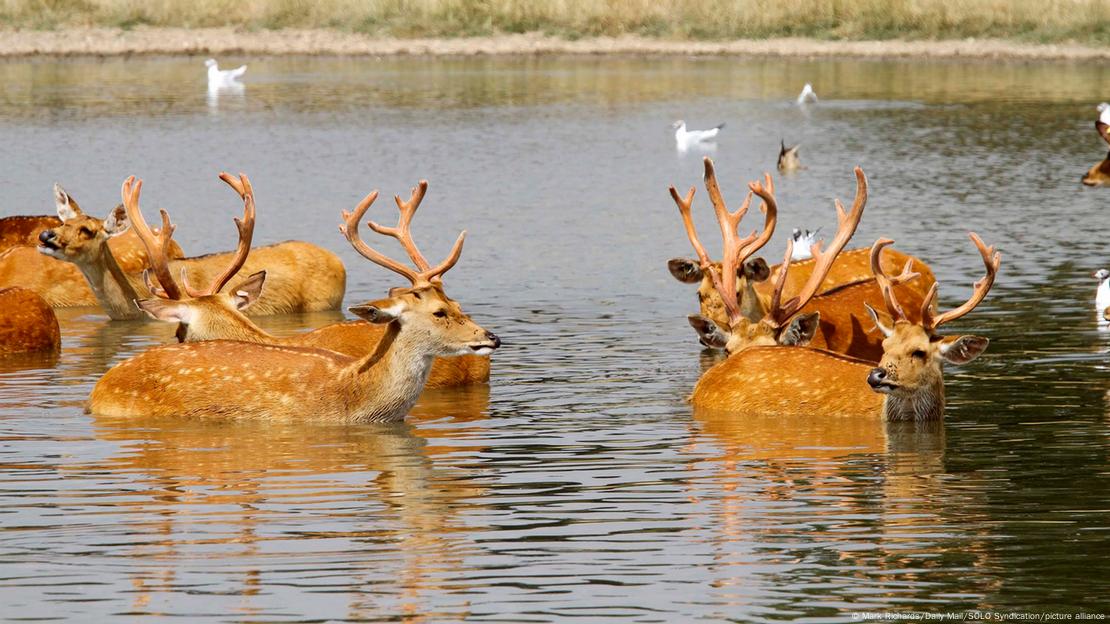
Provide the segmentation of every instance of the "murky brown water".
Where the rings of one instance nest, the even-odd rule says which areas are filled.
[[[1110,70],[1094,65],[587,59],[393,60],[251,59],[246,91],[206,96],[201,59],[0,62],[1,214],[48,212],[55,180],[93,212],[114,205],[126,174],[144,177],[144,206],[172,209],[182,245],[193,254],[230,247],[238,201],[214,177],[220,169],[248,172],[259,195],[258,242],[301,237],[338,251],[351,271],[348,303],[377,296],[395,280],[357,256],[335,231],[340,215],[373,187],[403,193],[422,176],[432,183],[416,227],[423,245],[444,252],[459,229],[470,229],[466,250],[446,287],[478,321],[503,336],[490,387],[425,396],[404,425],[346,427],[107,420],[81,413],[92,383],[112,364],[173,334],[167,325],[110,322],[93,310],[63,313],[64,348],[57,363],[24,358],[0,363],[0,603],[8,620],[371,621],[849,621],[859,611],[1106,610],[1110,545],[1109,335],[1095,326],[1092,270],[1104,264],[1107,191],[1080,189],[1078,177],[1106,152],[1091,128],[1095,103],[1109,97]],[[691,254],[665,187],[699,182],[700,153],[676,154],[667,125],[680,116],[696,127],[728,122],[714,155],[728,195],[738,200],[742,183],[773,167],[780,138],[803,144],[804,173],[778,180],[782,224],[768,255],[778,256],[790,227],[833,226],[832,197],[851,198],[855,163],[869,172],[873,197],[856,241],[866,245],[882,234],[933,264],[947,304],[962,298],[982,267],[965,234],[972,228],[1004,252],[1003,273],[987,301],[956,327],[992,338],[985,357],[947,373],[949,406],[942,425],[886,427],[874,420],[765,420],[696,413],[683,401],[704,366],[684,316],[695,308],[694,294],[666,273],[666,258]],[[270,330],[289,331],[333,321],[338,315],[265,319]],[[823,102],[803,112],[791,100],[804,81],[813,82]],[[709,207],[699,205],[698,222],[710,233]]]

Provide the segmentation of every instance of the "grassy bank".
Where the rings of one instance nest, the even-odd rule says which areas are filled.
[[[791,37],[852,40],[996,38],[1035,43],[1075,42],[1094,45],[1110,45],[1110,0],[525,0],[0,0],[0,21],[9,28],[52,29],[71,27],[131,28],[141,26],[197,28],[232,27],[253,30],[290,29],[328,29],[390,37],[456,37],[538,32],[565,38],[632,35],[686,41]]]

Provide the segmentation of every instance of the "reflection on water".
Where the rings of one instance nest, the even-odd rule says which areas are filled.
[[[399,284],[350,250],[336,231],[340,215],[373,188],[402,195],[422,176],[432,183],[414,229],[431,254],[448,249],[458,229],[470,230],[465,252],[445,287],[479,323],[503,336],[489,387],[426,392],[405,424],[350,427],[105,419],[82,413],[91,385],[111,364],[174,336],[171,324],[109,321],[95,310],[62,310],[62,356],[0,361],[0,596],[9,617],[110,621],[127,614],[178,616],[191,621],[545,621],[563,619],[657,621],[851,621],[851,612],[890,610],[1099,610],[1109,536],[1109,336],[1091,315],[1107,191],[1081,189],[1078,177],[1101,152],[1089,127],[1106,69],[1091,65],[645,58],[333,59],[225,59],[252,64],[245,91],[207,93],[202,59],[0,61],[3,214],[50,212],[52,182],[62,182],[96,214],[115,204],[125,175],[144,176],[146,205],[171,209],[182,245],[193,254],[231,247],[237,209],[215,177],[219,170],[248,172],[258,193],[258,244],[297,237],[334,249],[349,267],[348,306]],[[669,124],[680,117],[696,128],[727,122],[713,153],[726,198],[739,201],[745,181],[773,168],[781,140],[802,143],[805,171],[777,179],[781,226],[766,255],[778,258],[791,228],[833,227],[832,198],[852,195],[851,165],[863,165],[873,189],[859,244],[885,234],[935,267],[944,304],[964,298],[982,268],[965,240],[972,228],[1004,253],[1002,274],[986,302],[951,330],[992,339],[982,359],[947,371],[948,418],[930,426],[851,419],[754,419],[692,410],[683,400],[718,355],[701,350],[684,319],[697,303],[664,269],[667,258],[691,253],[665,188],[699,183],[700,152],[676,153]],[[339,320],[341,312],[260,318],[266,330],[284,335]],[[799,108],[793,99],[803,83],[812,81],[823,101]],[[694,218],[712,232],[709,205],[698,195]]]

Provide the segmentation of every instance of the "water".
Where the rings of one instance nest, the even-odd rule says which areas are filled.
[[[1093,132],[1094,103],[1105,99],[1110,70],[1094,65],[620,58],[456,59],[228,59],[250,63],[246,92],[206,96],[202,59],[55,60],[0,62],[1,213],[49,213],[52,182],[60,181],[87,210],[101,214],[116,203],[124,176],[144,177],[143,205],[171,209],[184,249],[195,254],[231,248],[240,201],[215,178],[218,170],[247,171],[259,196],[257,242],[302,238],[338,251],[349,268],[348,304],[378,296],[398,280],[358,257],[335,231],[340,215],[374,187],[386,195],[370,213],[381,222],[394,218],[389,198],[427,177],[432,186],[413,227],[428,256],[444,255],[460,228],[470,230],[461,262],[446,278],[447,289],[479,323],[503,336],[489,387],[427,394],[404,424],[350,427],[111,420],[83,414],[82,405],[96,379],[113,363],[173,337],[170,325],[115,322],[90,309],[63,312],[64,351],[56,362],[25,358],[0,363],[0,603],[8,620],[362,621],[852,621],[852,613],[883,611],[1105,611],[1110,533],[1110,383],[1106,379],[1110,336],[1096,327],[1091,272],[1105,263],[1102,218],[1110,192],[1080,188],[1079,177],[1106,149]],[[700,184],[700,153],[676,154],[668,125],[681,116],[694,128],[728,122],[713,153],[727,198],[738,203],[743,183],[774,167],[780,138],[802,144],[803,173],[777,180],[782,224],[766,255],[778,257],[791,227],[834,227],[832,198],[852,199],[854,164],[868,171],[872,195],[857,244],[887,235],[934,267],[945,307],[960,302],[983,267],[965,233],[973,229],[1004,253],[1002,274],[986,302],[951,328],[991,337],[990,349],[975,363],[947,371],[948,415],[940,425],[887,427],[871,419],[764,420],[693,412],[683,400],[710,359],[700,353],[683,316],[695,308],[694,292],[668,276],[667,258],[692,254],[665,188]],[[267,329],[285,333],[336,321],[339,313],[265,319]],[[706,244],[717,242],[703,189],[694,208]],[[813,82],[823,102],[803,112],[791,100],[804,82]]]

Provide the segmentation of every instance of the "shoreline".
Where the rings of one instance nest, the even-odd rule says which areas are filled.
[[[398,56],[621,55],[782,57],[787,58],[833,58],[988,59],[1022,61],[1053,61],[1110,60],[1110,47],[1096,47],[1071,43],[1033,44],[992,39],[847,41],[799,38],[717,41],[676,41],[633,36],[587,38],[571,40],[536,33],[458,38],[403,38],[379,37],[322,29],[305,30],[243,31],[230,28],[206,28],[200,29],[144,27],[126,30],[117,28],[66,28],[48,31],[0,30],[0,58],[43,56],[220,55]]]

